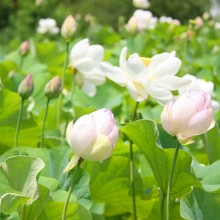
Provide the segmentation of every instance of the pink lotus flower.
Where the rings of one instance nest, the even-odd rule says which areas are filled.
[[[82,158],[89,161],[101,161],[106,159],[111,156],[115,144],[116,144],[118,137],[118,128],[115,123],[114,117],[111,111],[105,108],[96,111],[88,115],[81,116],[75,123],[70,122],[67,128],[66,137],[68,142],[70,146],[73,150],[75,154],[63,172],[67,172],[73,168],[77,164],[79,159]]]
[[[177,137],[181,144],[188,144],[193,142],[191,138],[194,136],[202,134],[214,127],[215,124],[212,107],[211,106],[211,96],[203,91],[192,91],[181,96],[174,102],[170,102],[166,104],[161,115],[161,122],[164,129],[170,134]]]

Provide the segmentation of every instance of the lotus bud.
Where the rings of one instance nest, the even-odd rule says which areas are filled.
[[[73,35],[75,32],[77,28],[77,24],[74,18],[72,17],[74,16],[69,15],[64,21],[61,28],[61,35],[67,40],[65,41],[70,41],[70,39]]]
[[[140,8],[145,9],[150,7],[150,4],[148,0],[133,0],[133,4],[136,8]]]
[[[20,46],[20,53],[23,57],[24,56],[29,52],[30,46],[28,41],[23,41]]]
[[[125,26],[126,31],[131,34],[133,34],[137,32],[138,30],[137,25],[137,21],[136,17],[132,16],[129,20],[127,24]]]
[[[211,106],[211,96],[203,91],[192,91],[187,93],[186,93],[178,98],[175,102],[172,101],[166,104],[162,112],[161,117],[161,122],[163,127],[167,132],[173,136],[176,136],[181,144],[189,144],[193,142],[192,137],[198,135],[202,134],[214,127],[215,123],[213,114],[213,110]]]
[[[69,164],[67,166],[64,172],[67,172],[73,168],[78,162],[80,158],[89,161],[102,161],[110,157],[118,138],[118,128],[115,123],[114,117],[111,111],[105,108],[96,111],[90,114],[80,117],[75,123],[71,122],[70,123],[67,128],[66,137],[69,144],[75,153]]]
[[[28,74],[25,78],[20,84],[18,88],[18,91],[19,95],[23,98],[21,99],[26,99],[30,97],[33,92],[34,86],[32,76],[31,74]]]
[[[52,99],[58,97],[62,89],[61,80],[59,76],[56,76],[50,80],[46,85],[45,87],[45,91],[44,91],[46,96],[50,99]]]

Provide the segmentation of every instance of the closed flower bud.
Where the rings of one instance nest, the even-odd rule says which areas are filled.
[[[18,91],[19,95],[23,98],[21,99],[26,99],[30,97],[33,92],[34,86],[32,76],[31,74],[28,74],[25,78],[20,84],[18,88]]]
[[[20,46],[20,50],[19,50],[21,55],[23,56],[27,54],[29,52],[30,46],[28,41],[23,41]]]
[[[65,20],[62,25],[61,30],[61,35],[68,41],[70,41],[70,39],[73,35],[75,32],[77,28],[77,24],[74,18],[72,17],[74,16],[69,15]]]
[[[188,144],[193,142],[191,138],[194,136],[202,134],[214,127],[215,123],[214,119],[213,112],[211,105],[211,96],[203,91],[191,91],[181,96],[174,102],[170,102],[166,104],[161,115],[161,120],[163,128],[170,134],[177,137],[181,144]]]
[[[118,137],[118,128],[115,123],[114,117],[111,111],[105,108],[96,111],[88,115],[85,115],[79,118],[73,125],[73,121],[68,125],[66,135],[67,140],[70,146],[73,150],[75,154],[66,168],[63,172],[67,172],[75,166],[80,158],[90,161],[101,161],[106,159],[111,156],[115,144],[116,144]]]
[[[50,99],[52,99],[58,97],[61,91],[61,80],[59,76],[56,76],[53,78],[46,84],[45,89],[45,95]]]

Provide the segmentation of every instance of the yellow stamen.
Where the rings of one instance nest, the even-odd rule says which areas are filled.
[[[145,65],[147,67],[148,67],[151,61],[151,59],[149,58],[144,57],[140,57],[142,61]]]

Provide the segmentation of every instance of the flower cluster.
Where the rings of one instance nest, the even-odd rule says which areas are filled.
[[[45,34],[48,33],[54,35],[58,34],[59,32],[59,28],[58,28],[55,20],[51,18],[49,18],[43,19],[43,18],[39,20],[39,25],[37,29],[37,32],[41,34]]]
[[[152,15],[152,14],[150,11],[138,9],[138,10],[135,11],[133,15],[129,20],[127,24],[125,25],[125,29],[130,33],[140,32],[149,29],[154,29],[157,23],[158,19]]]

